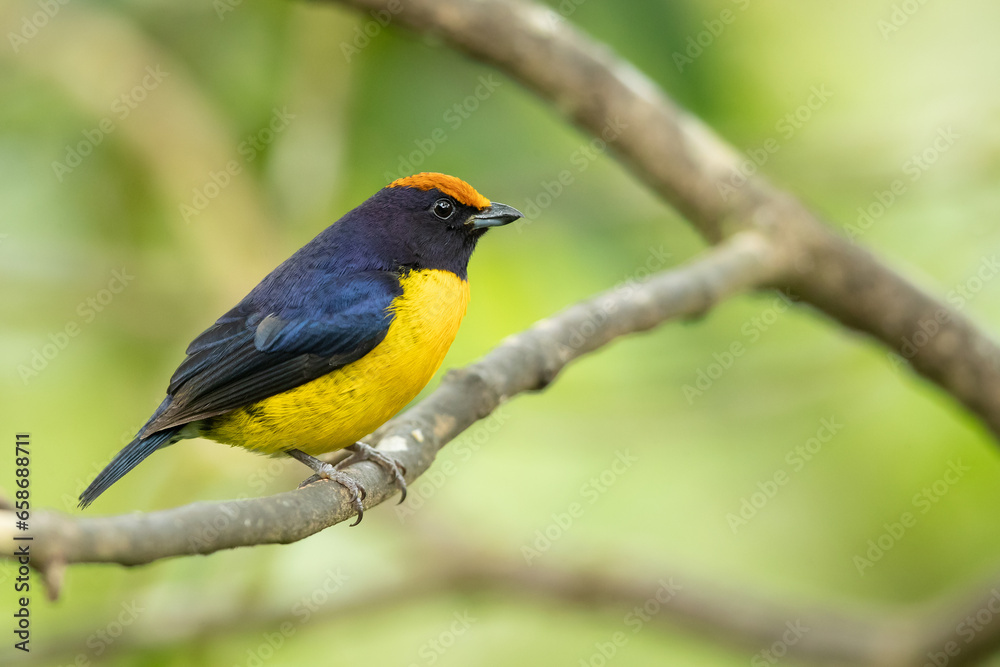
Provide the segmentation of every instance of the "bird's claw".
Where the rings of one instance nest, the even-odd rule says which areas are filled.
[[[395,486],[400,489],[401,496],[399,501],[400,505],[407,497],[407,485],[405,479],[406,468],[394,458],[383,453],[363,442],[358,442],[344,449],[351,452],[350,456],[336,464],[336,470],[342,470],[358,462],[367,461],[373,462],[388,472],[392,478]]]
[[[357,518],[351,526],[358,525],[362,520],[364,511],[363,500],[367,497],[367,493],[363,486],[351,476],[332,465],[327,464],[319,471],[302,482],[298,488],[302,488],[322,480],[328,480],[338,483],[348,491],[351,497],[351,503],[357,513]]]
[[[326,463],[297,449],[289,449],[286,453],[311,468],[316,473],[299,484],[299,489],[325,479],[336,482],[349,491],[352,505],[357,513],[357,519],[351,526],[357,525],[362,521],[364,508],[363,501],[368,495],[362,484],[343,470],[356,462],[371,461],[389,472],[395,484],[401,491],[400,504],[406,497],[407,489],[404,476],[406,471],[404,466],[391,457],[378,451],[366,444],[359,442],[346,448],[351,454],[336,465]]]
[[[351,526],[358,525],[363,517],[364,506],[362,502],[367,495],[365,490],[354,478],[335,467],[297,449],[288,449],[287,454],[311,468],[315,473],[300,484],[299,489],[324,479],[331,480],[341,485],[349,492],[351,504],[357,513],[357,519]]]
[[[309,477],[300,483],[297,488],[300,489],[304,488],[323,479],[318,474],[314,474]]]

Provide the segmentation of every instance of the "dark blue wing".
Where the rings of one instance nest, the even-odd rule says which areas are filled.
[[[389,272],[371,271],[345,276],[305,276],[290,292],[288,284],[269,291],[265,283],[193,341],[187,349],[187,356],[172,377],[168,388],[169,406],[145,427],[145,435],[167,428],[217,415],[291,389],[337,369],[364,356],[384,339],[393,317],[390,305],[402,291],[397,275]]]

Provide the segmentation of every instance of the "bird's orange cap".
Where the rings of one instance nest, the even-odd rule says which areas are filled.
[[[440,173],[425,172],[411,176],[398,179],[390,183],[388,187],[410,187],[426,191],[436,188],[443,193],[452,197],[461,204],[474,207],[481,210],[490,207],[491,201],[484,197],[470,185],[461,179]]]

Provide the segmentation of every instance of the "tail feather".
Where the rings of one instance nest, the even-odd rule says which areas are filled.
[[[155,451],[161,448],[171,444],[179,439],[178,432],[183,427],[177,427],[158,432],[144,438],[138,436],[122,449],[100,473],[80,496],[79,501],[79,508],[86,508],[101,494]]]

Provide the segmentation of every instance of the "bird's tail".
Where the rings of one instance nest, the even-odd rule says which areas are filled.
[[[79,501],[79,508],[86,508],[101,494],[156,450],[171,444],[179,439],[179,432],[183,427],[179,426],[160,431],[143,438],[138,436],[122,449],[100,473],[80,496]]]

